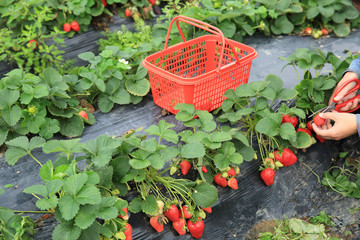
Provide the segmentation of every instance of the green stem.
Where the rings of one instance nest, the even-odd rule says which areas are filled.
[[[39,164],[42,168],[43,165],[32,155],[30,151],[27,153]]]
[[[294,63],[291,64],[293,65],[295,72],[296,70],[296,73],[300,84],[301,81],[299,73]]]
[[[27,211],[17,210],[13,210],[14,212],[21,213],[48,213],[48,211]]]
[[[309,166],[304,163],[302,164],[305,165],[317,178],[318,179],[318,183],[321,183],[319,175],[316,174]]]

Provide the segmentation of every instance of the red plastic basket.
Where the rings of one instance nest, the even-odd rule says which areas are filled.
[[[223,34],[219,29],[201,21],[191,18],[183,16],[176,16],[170,23],[165,42],[164,50],[151,55],[145,58],[143,62],[143,66],[148,69],[153,98],[156,104],[174,114],[178,113],[173,107],[179,103],[186,103],[195,105],[195,109],[211,111],[219,107],[225,99],[223,95],[226,90],[235,88],[240,85],[248,82],[252,60],[257,57],[257,53],[253,48],[238,42],[225,38]],[[179,25],[179,21],[186,23],[205,30],[213,34],[203,36],[187,41],[186,40]],[[170,32],[175,20],[179,32],[184,42],[168,47],[167,48]]]

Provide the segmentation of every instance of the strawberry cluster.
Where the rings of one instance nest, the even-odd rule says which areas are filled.
[[[63,26],[63,30],[68,33],[69,32],[72,30],[76,32],[78,32],[80,29],[79,23],[77,21],[73,21],[69,24],[70,23],[64,23]]]
[[[277,150],[272,153],[269,154],[269,157],[264,160],[263,164],[260,168],[261,173],[260,174],[261,179],[264,181],[265,185],[269,186],[273,184],[275,179],[275,171],[282,167],[290,166],[296,163],[297,161],[297,157],[294,153],[293,151],[288,148],[285,148],[281,151]]]
[[[263,181],[264,181],[265,185],[269,186],[273,184],[275,179],[275,171],[281,167],[285,167],[293,165],[297,162],[297,157],[291,149],[285,147],[282,151],[276,150],[272,153],[269,154],[269,157],[265,158],[262,165],[259,170],[261,171],[260,176]],[[323,125],[325,123],[325,119],[320,117],[321,116],[317,115],[313,118],[314,119],[307,122],[307,124],[303,123],[300,123],[298,129],[297,127],[296,132],[303,132],[307,133],[311,138],[313,129],[312,126],[312,122],[319,126]],[[298,120],[296,116],[291,116],[287,114],[282,117],[282,123],[290,123],[296,128],[298,124]],[[325,139],[321,138],[320,136],[316,135],[316,137],[320,142],[324,142]],[[315,141],[315,139],[312,140]]]
[[[122,214],[118,215],[118,218],[124,219],[123,226],[122,230],[124,231],[119,231],[115,233],[116,238],[119,239],[132,240],[132,232],[133,230],[131,225],[127,222],[129,218],[128,210],[127,208],[123,208],[122,211],[126,213],[124,215]]]
[[[229,167],[225,170],[227,171],[217,173],[214,177],[214,182],[220,186],[222,187],[226,187],[228,186],[233,189],[238,189],[238,183],[236,178],[235,177],[240,174],[240,170],[239,167],[233,168],[234,167]]]
[[[165,211],[163,211],[164,203],[158,199],[158,203],[159,211],[155,215],[150,217],[150,224],[156,231],[160,233],[164,230],[164,224],[166,224],[170,221],[175,231],[180,235],[185,235],[189,231],[192,237],[198,239],[202,237],[205,225],[202,219],[206,217],[204,211],[211,213],[212,211],[211,207],[203,208],[199,211],[191,210],[187,205],[183,205],[180,209],[174,204],[170,203],[165,207]]]

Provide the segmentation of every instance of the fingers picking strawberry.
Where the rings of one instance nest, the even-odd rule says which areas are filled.
[[[320,126],[324,124],[325,123],[325,119],[319,116],[321,115],[317,114],[313,119],[313,122],[318,126]]]

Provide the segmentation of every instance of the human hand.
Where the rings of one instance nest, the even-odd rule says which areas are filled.
[[[338,104],[342,103],[356,96],[356,92],[353,92],[346,96],[345,96],[347,92],[351,90],[356,84],[355,82],[351,82],[346,86],[335,96],[334,101],[337,101],[337,105]],[[336,91],[343,83],[349,80],[356,79],[358,78],[357,74],[353,72],[347,72],[340,81],[337,86],[334,90],[329,100],[329,105],[333,102],[333,98]],[[343,107],[339,110],[344,112],[349,111],[356,108],[357,107],[359,103],[359,99],[355,99],[354,101],[348,103]]]
[[[357,133],[357,129],[356,116],[355,114],[332,111],[330,112],[320,113],[320,117],[324,118],[326,120],[323,125],[319,126],[313,123],[312,126],[315,133],[319,136],[325,139],[338,140],[342,139]],[[332,125],[331,121],[332,119],[335,123]]]

